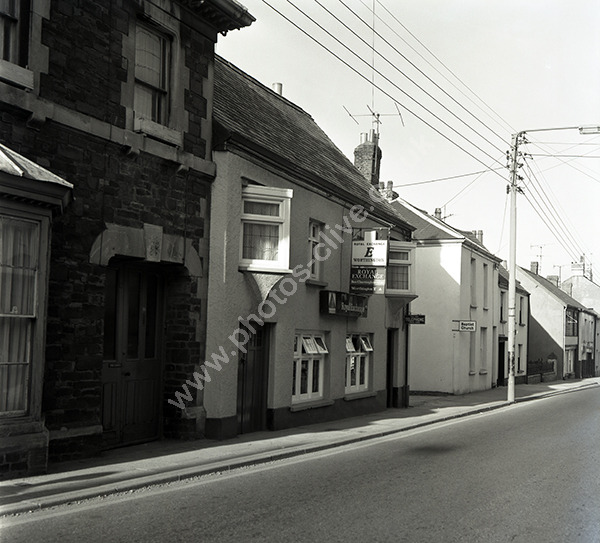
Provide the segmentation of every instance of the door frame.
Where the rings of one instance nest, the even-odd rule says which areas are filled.
[[[114,339],[114,359],[105,358],[106,343],[104,344],[102,358],[102,423],[104,428],[105,404],[105,378],[107,367],[113,366],[120,374],[116,387],[115,416],[116,425],[111,438],[110,431],[104,431],[103,448],[111,448],[131,445],[160,439],[163,434],[163,404],[162,399],[164,391],[165,354],[166,282],[163,268],[158,265],[125,261],[112,263],[108,268],[115,274]],[[143,284],[147,285],[147,279],[151,274],[157,278],[157,289],[154,333],[156,338],[154,360],[157,365],[156,386],[156,430],[152,436],[126,440],[124,436],[127,419],[126,371],[122,369],[128,358],[128,341],[127,334],[129,301],[128,296],[128,287],[133,273],[141,273],[140,292]],[[143,313],[140,306],[138,313],[138,325],[144,325],[143,337],[147,337],[147,313]],[[143,340],[140,333],[138,337],[138,350]],[[141,358],[130,358],[132,362]],[[143,304],[140,297],[137,304]],[[143,307],[147,308],[146,302]]]

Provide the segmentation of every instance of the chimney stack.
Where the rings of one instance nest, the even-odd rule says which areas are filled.
[[[557,275],[549,275],[548,277],[547,275],[547,280],[551,282],[552,284],[558,288],[560,288],[559,281],[559,276]]]
[[[354,165],[361,173],[375,188],[379,188],[379,176],[382,153],[378,145],[378,136],[374,130],[370,130],[369,134],[361,133],[361,143],[354,149]]]
[[[530,271],[535,274],[537,275],[539,271],[539,262],[536,261],[532,261],[530,265]]]
[[[282,90],[283,84],[279,82],[275,82],[274,84],[273,82],[272,88],[275,93],[279,95],[282,95]]]
[[[483,244],[483,231],[481,230],[477,230],[476,236],[479,242],[479,243]]]
[[[441,208],[435,208],[434,217],[437,219],[442,220],[442,212]]]

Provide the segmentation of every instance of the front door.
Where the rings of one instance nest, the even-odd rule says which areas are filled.
[[[103,407],[102,416],[105,446],[109,447],[137,443],[158,438],[160,433],[160,414],[162,379],[163,280],[158,272],[138,267],[122,266],[107,268],[104,331],[104,356],[102,376],[103,390],[102,403]]]
[[[245,433],[266,430],[268,363],[268,325],[256,328],[256,333],[250,335],[249,341],[244,345],[245,353],[241,349],[238,369],[237,415],[238,421],[238,433]]]
[[[497,382],[497,386],[505,386],[505,363],[506,341],[504,338],[500,338],[498,345],[498,367]]]

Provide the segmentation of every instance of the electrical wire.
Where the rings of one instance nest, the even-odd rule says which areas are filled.
[[[505,142],[505,138],[501,136],[477,117],[460,103],[396,48],[384,37],[365,21],[351,8],[342,0],[337,0],[371,31],[381,39],[395,52],[414,68],[437,88],[441,91],[457,105],[501,140]],[[399,69],[396,65],[386,58],[380,53],[378,53],[381,58],[423,92],[454,117],[495,148],[503,154],[503,149],[499,148],[457,115],[449,109],[414,80]],[[320,0],[313,0],[319,5],[341,24],[365,44],[369,44],[364,40],[338,17],[327,8],[321,4]]]
[[[392,188],[396,187],[397,188],[407,187],[433,183],[443,181],[457,179],[485,173],[489,171],[495,170],[506,169],[504,166],[503,167],[491,168],[488,169],[470,173],[452,176],[430,180],[418,182],[403,184],[394,184]]]
[[[484,101],[467,85],[438,57],[424,44],[379,0],[376,0],[378,4],[420,45],[463,86],[503,123],[510,131],[515,132],[517,131],[493,109]],[[384,22],[389,29],[393,32],[416,53],[457,90],[477,107],[478,107],[472,99],[471,99],[430,63],[405,40],[388,25]]]
[[[524,196],[532,208],[550,231],[555,238],[563,248],[572,258],[577,259],[578,257],[577,253],[571,248],[572,243],[565,234],[563,229],[552,222],[552,218],[548,214],[547,210],[548,208],[546,203],[544,202],[546,209],[542,208],[538,201],[529,197],[528,191],[523,191]],[[529,182],[528,187],[534,188],[539,197],[540,193],[532,179],[536,176],[529,174],[534,172],[523,171]],[[533,196],[533,192],[529,193]]]
[[[362,78],[370,83],[369,79],[363,74],[322,43],[280,11],[273,6],[266,0],[262,0],[267,6],[277,13],[295,27]],[[430,128],[478,162],[485,166],[487,166],[483,161],[449,137],[443,133],[404,104],[401,104],[405,109]],[[468,142],[469,144],[494,160],[494,158],[478,146],[449,125],[432,112],[423,106],[399,87],[379,72],[376,72],[390,82],[392,85],[439,121]],[[288,0],[288,3],[313,22],[326,33],[356,57],[362,62],[368,65],[368,63],[337,38],[307,15],[300,9]],[[376,85],[378,90],[396,102],[400,103],[397,99],[380,87]]]

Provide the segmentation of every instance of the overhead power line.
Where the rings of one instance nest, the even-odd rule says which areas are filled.
[[[460,103],[409,59],[394,46],[384,37],[365,21],[351,8],[342,0],[337,0],[371,31],[382,40],[394,51],[422,75],[476,121],[481,124],[495,135],[502,141],[504,141],[503,137],[499,135]],[[379,53],[378,53],[381,58],[423,92],[432,99],[453,116],[483,139],[502,153],[503,149],[499,148],[449,109],[415,81],[399,69],[396,65]],[[314,0],[318,4],[334,18],[364,43],[367,42],[346,25],[343,21],[324,6],[323,6],[319,0]]]
[[[371,84],[370,80],[356,68],[342,58],[313,36],[309,32],[293,21],[279,10],[265,0],[261,1],[317,44],[363,79]],[[435,127],[421,116],[412,110],[404,104],[401,104],[404,108],[427,126],[482,165],[487,166],[483,161],[458,143]],[[494,158],[470,140],[426,108],[388,79],[382,76],[387,80],[397,89],[434,117],[445,125],[475,148],[494,160]],[[369,64],[347,46],[307,15],[300,9],[288,0],[288,3],[310,20],[357,58],[368,66]],[[376,84],[378,90],[396,102],[401,103],[400,101]]]

